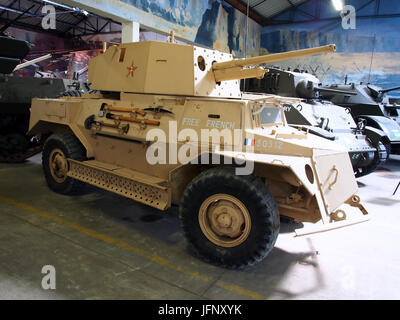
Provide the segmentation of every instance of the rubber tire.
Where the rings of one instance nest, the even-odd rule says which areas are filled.
[[[51,135],[45,142],[42,155],[42,165],[46,181],[50,189],[58,193],[67,195],[74,195],[81,194],[86,183],[68,177],[63,183],[59,183],[53,179],[49,166],[49,157],[53,149],[61,149],[66,157],[75,160],[82,161],[86,159],[86,152],[84,147],[74,135],[69,133],[57,133]]]
[[[241,176],[235,175],[235,168],[225,167],[216,167],[208,170],[200,174],[189,184],[184,192],[179,209],[179,216],[184,233],[194,253],[207,262],[230,269],[239,269],[254,265],[266,257],[274,246],[279,233],[280,222],[278,209],[272,196],[263,182],[255,176]],[[198,219],[198,213],[201,205],[209,196],[220,193],[229,194],[240,200],[246,207],[249,212],[251,220],[251,229],[248,238],[238,246],[231,248],[221,247],[211,242],[202,232]]]

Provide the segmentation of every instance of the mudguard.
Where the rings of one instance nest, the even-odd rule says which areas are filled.
[[[384,131],[370,126],[366,126],[365,129],[365,135],[370,139],[373,144],[373,145],[377,145],[379,141],[389,141],[389,137],[387,135]]]
[[[379,130],[383,131],[391,143],[394,142],[400,142],[400,128],[399,124],[395,121],[386,117],[380,116],[375,116],[363,115],[355,118],[356,122],[361,119],[365,119],[367,122],[367,127],[372,127]]]

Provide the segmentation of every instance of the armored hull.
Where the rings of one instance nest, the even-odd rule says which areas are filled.
[[[244,68],[271,59],[279,59],[277,55],[235,60],[228,54],[202,48],[171,43],[143,42],[113,46],[89,63],[89,79],[98,94],[86,94],[79,98],[67,97],[56,99],[34,99],[32,103],[29,134],[39,137],[44,143],[42,162],[47,184],[54,191],[64,194],[78,194],[85,183],[102,188],[161,210],[167,210],[173,201],[179,202],[179,215],[186,238],[200,257],[212,263],[229,268],[240,268],[255,264],[267,256],[275,244],[279,231],[279,215],[285,215],[297,221],[322,222],[326,228],[338,227],[351,223],[367,220],[367,212],[356,195],[357,187],[348,153],[340,144],[288,126],[283,106],[295,100],[272,95],[249,95],[240,93],[239,79],[264,76],[265,68]],[[333,51],[334,47],[329,46],[296,53],[300,55]],[[281,58],[296,56],[295,52],[282,54]]]

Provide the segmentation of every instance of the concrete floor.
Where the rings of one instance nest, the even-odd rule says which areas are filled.
[[[255,267],[244,271],[230,271],[204,263],[191,255],[187,249],[177,216],[177,208],[171,209],[167,214],[104,191],[92,188],[83,196],[73,197],[59,195],[47,189],[38,155],[23,164],[16,165],[0,164],[0,299],[400,299],[400,189],[394,197],[392,194],[400,180],[400,157],[394,155],[382,170],[359,180],[359,194],[372,219],[368,222],[320,234],[294,238],[294,228],[301,228],[302,224],[282,223],[281,230],[276,246],[268,257]],[[41,271],[44,265],[53,265],[56,270],[56,290],[44,290],[40,287],[43,275]]]

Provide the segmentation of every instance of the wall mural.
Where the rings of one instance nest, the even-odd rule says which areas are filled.
[[[191,31],[187,33],[192,35],[188,41],[226,52],[233,53],[235,57],[241,58],[245,56],[245,42],[247,22],[246,16],[222,0],[120,0],[159,18],[166,20],[169,24],[176,25],[178,31],[188,27]],[[6,30],[13,36],[30,42],[33,46],[31,53],[27,56],[27,61],[48,53],[52,53],[52,58],[15,73],[20,76],[40,76],[66,78],[71,78],[73,73],[81,70],[88,59],[98,54],[103,41],[117,43],[121,41],[121,33],[97,35],[71,39],[62,39],[48,34],[23,30],[16,28],[10,28]],[[260,50],[260,25],[249,18],[248,23],[248,35],[247,56],[258,55]],[[156,34],[152,32],[141,32],[140,41],[166,41],[166,36]],[[88,74],[82,74],[82,80],[86,80]]]
[[[23,62],[32,60],[50,53],[52,57],[48,59],[14,72],[14,76],[29,77],[62,78],[67,78],[72,79],[74,72],[78,72],[85,68],[90,58],[98,55],[102,46],[102,41],[120,41],[121,36],[120,33],[116,34],[112,34],[102,35],[102,39],[93,39],[90,37],[83,39],[73,38],[75,39],[64,39],[45,33],[30,31],[11,27],[7,29],[7,33],[16,38],[28,41],[32,46],[30,52]],[[81,75],[80,80],[87,81],[87,71]]]
[[[24,61],[28,61],[50,53],[52,54],[52,58],[35,64],[35,65],[18,70],[13,74],[22,77],[36,77],[65,78],[72,79],[73,75],[77,72],[81,74],[79,80],[84,81],[88,81],[88,76],[87,72],[81,73],[87,66],[90,59],[100,54],[104,41],[110,44],[121,43],[121,32],[114,33],[90,35],[79,38],[67,39],[62,39],[45,33],[41,33],[14,28],[10,28],[6,31],[14,37],[28,41],[32,45],[32,49]],[[167,36],[151,32],[144,31],[140,33],[140,41],[156,41],[167,42]],[[175,42],[183,44],[184,42],[178,40]]]
[[[337,53],[309,57],[275,64],[284,67],[304,69],[316,74],[324,83],[343,83],[347,74],[350,83],[369,82],[386,88],[400,86],[400,35],[398,31],[400,27],[400,18],[356,18],[356,29],[343,29],[341,19],[315,23],[301,23],[286,25],[264,27],[261,32],[261,51],[272,53],[318,46],[333,43],[337,45]],[[356,16],[365,16],[375,14],[376,4],[372,2],[365,6],[365,1],[357,0],[345,1],[356,8],[363,8],[356,11]],[[380,14],[392,14],[400,11],[400,1],[394,0],[385,0],[385,5],[380,6]],[[330,1],[324,1],[321,8],[321,18],[339,17],[339,12],[333,10]],[[299,8],[307,12],[313,12],[313,8],[317,7],[315,1],[311,1]],[[288,18],[290,14],[284,14],[277,18],[283,20]],[[400,97],[400,91],[390,93],[393,96]],[[297,13],[297,20],[301,20],[301,13]]]
[[[139,9],[162,18],[182,28],[192,29],[193,38],[187,40],[209,47],[226,52],[232,53],[237,57],[245,57],[246,16],[222,0],[120,0]],[[249,39],[247,49],[247,55],[252,56],[259,54],[260,42],[260,26],[250,18],[248,27]]]

